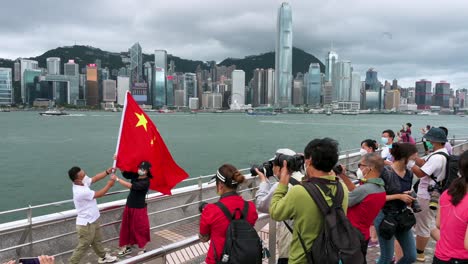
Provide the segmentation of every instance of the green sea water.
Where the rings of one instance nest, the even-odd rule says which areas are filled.
[[[230,163],[239,168],[246,168],[255,163],[260,163],[272,157],[276,149],[288,147],[298,152],[303,152],[305,145],[314,138],[330,137],[339,141],[341,150],[358,148],[361,140],[368,138],[379,139],[383,129],[399,130],[404,123],[409,122],[413,123],[413,135],[417,138],[421,138],[420,129],[426,125],[447,126],[450,136],[468,135],[468,118],[443,115],[435,116],[399,115],[361,115],[355,116],[333,115],[309,115],[295,114],[271,116],[249,116],[244,114],[214,113],[184,114],[180,113],[168,114],[149,113],[177,163],[189,173],[190,177],[212,174],[222,163]],[[121,113],[99,112],[72,112],[70,116],[44,117],[35,112],[18,112],[0,113],[0,211],[63,200],[72,198],[71,183],[67,175],[68,169],[73,166],[81,166],[91,176],[112,165],[120,122]],[[38,209],[34,211],[35,215],[72,208],[71,204],[63,207],[48,209]],[[10,220],[12,216],[0,215],[0,222]],[[25,218],[24,213],[14,217]],[[116,198],[106,197],[103,201]],[[105,183],[98,183],[96,189]],[[112,190],[120,190],[120,185]]]

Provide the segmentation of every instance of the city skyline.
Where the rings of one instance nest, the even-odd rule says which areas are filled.
[[[127,1],[99,1],[92,4],[94,10],[104,10],[98,15],[88,12],[90,4],[86,1],[77,2],[52,0],[39,3],[21,0],[7,3],[1,7],[5,12],[0,40],[0,58],[14,59],[39,55],[51,48],[76,44],[89,45],[116,52],[124,51],[134,43],[139,41],[145,53],[150,54],[156,49],[165,49],[170,53],[187,59],[212,60],[219,61],[227,57],[240,57],[274,50],[277,7],[284,1],[237,1],[233,3],[220,3],[216,1],[143,1],[139,6]],[[334,1],[293,1],[288,1],[294,13],[294,45],[318,57],[323,62],[332,42],[335,51],[345,60],[351,60],[355,69],[363,77],[366,70],[371,67],[376,68],[380,73],[381,80],[391,80],[396,78],[403,87],[414,86],[414,81],[424,78],[436,81],[445,80],[450,81],[455,89],[468,87],[468,78],[463,63],[468,56],[463,47],[468,37],[464,25],[468,21],[463,12],[468,5],[465,1],[451,1],[450,5],[439,1],[395,1],[389,2],[349,1],[344,2]],[[49,12],[36,12],[48,8]]]

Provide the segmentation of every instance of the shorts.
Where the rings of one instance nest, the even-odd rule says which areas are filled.
[[[435,225],[436,215],[437,211],[429,208],[429,199],[425,199],[417,196],[417,200],[422,210],[422,211],[418,213],[414,213],[416,219],[415,232],[416,235],[422,237],[428,238],[431,234],[431,230],[435,229]]]

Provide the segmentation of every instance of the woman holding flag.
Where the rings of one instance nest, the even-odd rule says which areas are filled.
[[[122,172],[123,177],[130,180],[130,182],[120,179],[114,174],[112,177],[117,182],[124,187],[130,189],[130,192],[127,198],[127,202],[123,213],[119,241],[119,246],[121,249],[118,253],[119,256],[123,256],[131,253],[132,251],[131,245],[137,244],[139,248],[138,254],[146,253],[145,246],[150,240],[150,227],[145,198],[150,186],[150,179],[152,176],[150,172],[151,164],[146,161],[142,161],[138,167],[138,173],[123,171]]]

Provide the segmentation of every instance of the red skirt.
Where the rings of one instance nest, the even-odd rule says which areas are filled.
[[[147,208],[130,208],[126,206],[123,213],[121,227],[120,231],[119,246],[120,247],[137,244],[139,248],[144,248],[146,244],[150,241],[150,231],[149,220],[147,212]]]

